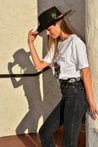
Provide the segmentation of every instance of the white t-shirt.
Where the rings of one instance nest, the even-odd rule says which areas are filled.
[[[54,62],[55,60],[60,67],[60,70],[59,79],[64,79],[73,78],[82,77],[81,70],[83,68],[85,68],[89,66],[86,52],[86,47],[84,43],[77,35],[73,34],[69,36],[66,40],[62,41],[60,41],[58,45],[58,49],[56,57],[54,60]],[[44,61],[50,63],[52,65],[53,62],[54,48],[51,48],[49,52],[49,54],[47,54],[43,60]],[[53,71],[53,75],[54,73],[54,68],[55,67],[51,66]]]

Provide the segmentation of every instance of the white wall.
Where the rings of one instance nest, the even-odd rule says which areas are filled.
[[[93,96],[98,109],[98,1],[96,0],[86,0],[86,23],[85,27],[86,31],[86,41],[88,53],[89,60],[91,73],[92,82],[93,92]],[[88,112],[87,119],[87,147],[98,147],[98,118],[97,120],[93,120],[89,114]]]
[[[36,72],[30,59],[28,54],[29,50],[27,41],[28,33],[31,28],[36,29],[37,25],[37,1],[35,0],[27,0],[29,1],[23,0],[19,1],[15,0],[1,0],[0,3],[0,51],[0,74],[9,74],[10,69],[10,74],[12,69],[13,73],[32,73]],[[18,133],[23,133],[27,130],[36,132],[38,125],[38,121],[40,117],[41,114],[39,114],[40,110],[36,112],[36,107],[38,107],[41,100],[40,90],[39,85],[39,77],[33,78],[34,77],[28,78],[29,77],[24,78],[23,77],[19,78],[9,78],[3,79],[5,78],[0,78],[0,132],[0,136],[12,135]],[[40,57],[42,56],[41,52],[42,46],[42,40],[39,36],[39,40],[36,44],[36,48],[37,46],[40,48],[39,53],[40,53]],[[37,116],[35,120],[34,118],[35,114]],[[21,48],[22,48],[24,52],[21,52]],[[36,96],[38,100],[36,102]],[[24,66],[26,68],[23,70]],[[13,63],[16,62],[16,65]],[[8,69],[8,64],[9,66],[9,70]]]
[[[36,30],[37,26],[38,26],[37,17],[42,11],[52,6],[56,5],[63,12],[68,11],[66,10],[72,9],[73,13],[67,17],[68,24],[69,22],[72,28],[84,39],[84,1],[78,0],[68,1],[70,0],[59,0],[61,1],[53,0],[48,1],[44,0],[27,0],[29,1],[23,0],[19,1],[15,0],[0,0],[0,21],[0,37],[0,74],[8,74],[12,72],[15,73],[35,73],[37,72],[34,67],[29,51],[27,40],[28,33],[30,29]],[[47,117],[52,110],[59,101],[61,97],[60,89],[55,79],[52,75],[51,70],[49,70],[39,76],[35,77],[31,77],[9,78],[0,78],[0,119],[0,132],[0,136],[5,136],[9,135],[22,134],[26,132],[34,132],[38,131],[43,122]],[[41,59],[43,57],[46,51],[45,48],[45,42],[43,39],[43,37],[45,41],[45,35],[44,33],[38,37],[35,42],[35,46]],[[52,98],[51,96],[52,93]]]

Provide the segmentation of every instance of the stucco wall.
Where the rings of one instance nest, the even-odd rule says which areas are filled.
[[[93,91],[93,95],[95,102],[97,106],[98,109],[98,1],[96,0],[86,0],[86,20],[85,18],[86,22],[86,26],[85,24],[86,30],[86,41],[88,53],[89,61],[90,65],[91,75]],[[87,147],[98,147],[98,118],[96,121],[92,119],[90,115],[89,114],[88,112],[87,117],[87,126],[86,124],[87,128]]]
[[[0,3],[0,50],[1,48],[0,55],[0,74],[19,73],[35,73],[37,72],[34,67],[29,51],[27,40],[28,33],[30,29],[36,30],[37,26],[38,26],[37,17],[42,11],[52,6],[56,5],[63,12],[67,11],[67,10],[71,9],[73,10],[72,14],[67,17],[68,22],[75,31],[75,32],[79,34],[84,41],[84,9],[84,1],[78,0],[68,1],[70,0],[59,0],[61,1],[53,0],[48,1],[44,0],[27,0],[29,1],[23,0],[19,1],[15,0],[1,0]],[[9,78],[0,78],[0,119],[0,132],[0,136],[5,136],[9,135],[22,134],[26,132],[34,132],[38,131],[43,122],[47,117],[52,110],[59,101],[61,97],[59,86],[55,79],[52,75],[51,70],[49,70],[39,76],[35,77],[31,77]],[[38,36],[35,42],[35,46],[41,59],[46,52],[45,47],[45,34],[43,33],[39,36]],[[52,98],[51,96],[52,93]]]
[[[0,3],[0,40],[0,74],[7,74],[11,73],[11,69],[13,73],[33,73],[37,71],[34,68],[33,64],[29,57],[30,57],[28,53],[29,51],[27,40],[28,33],[31,28],[36,29],[37,23],[37,1],[35,0],[30,0],[26,1],[22,0],[21,1],[13,0],[1,0]],[[37,111],[41,99],[39,81],[40,83],[39,77],[31,78],[26,77],[26,78],[21,77],[22,78],[9,78],[3,79],[5,78],[0,78],[0,132],[0,136],[13,135],[17,133],[18,134],[23,133],[28,130],[30,132],[33,130],[35,133],[38,127],[38,122],[41,115],[40,113],[39,115],[40,110]],[[36,48],[37,46],[40,48],[39,52],[40,58],[42,55],[42,50],[41,52],[42,46],[42,40],[39,36],[39,40],[36,44],[35,42]],[[36,102],[36,96],[38,100]],[[36,116],[36,119],[34,119],[34,116]]]

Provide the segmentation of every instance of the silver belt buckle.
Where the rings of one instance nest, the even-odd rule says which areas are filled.
[[[72,78],[67,82],[69,83],[73,83],[77,81],[80,81],[80,77],[76,77],[78,78]]]
[[[74,83],[76,80],[73,78],[69,80],[68,83]]]

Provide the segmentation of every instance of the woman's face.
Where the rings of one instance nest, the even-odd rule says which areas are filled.
[[[46,29],[46,31],[47,35],[48,35],[55,39],[59,37],[60,35],[61,30],[60,25],[60,23],[58,22],[54,25],[52,25]]]

